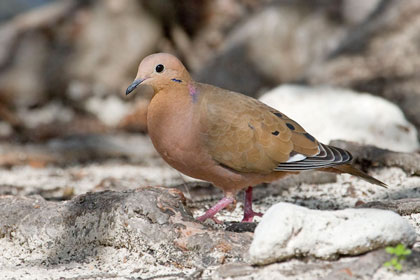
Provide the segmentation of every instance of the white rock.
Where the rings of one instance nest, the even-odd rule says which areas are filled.
[[[35,128],[41,125],[48,124],[56,122],[70,122],[74,116],[74,111],[65,106],[60,102],[51,101],[44,106],[39,108],[33,109],[22,108],[18,110],[18,115],[19,119],[23,120],[26,126],[31,128]]]
[[[392,244],[402,243],[408,245],[414,244],[416,237],[415,231],[405,219],[391,211],[375,209],[349,209],[334,211],[313,210],[287,203],[280,203],[273,206],[268,210],[255,230],[254,238],[250,248],[250,258],[253,264],[265,264],[293,257],[304,256],[311,256],[324,259],[330,259],[341,255],[355,255]]]
[[[404,152],[412,152],[420,148],[415,127],[406,120],[401,110],[394,104],[382,98],[349,90],[329,87],[309,87],[293,85],[282,85],[263,95],[260,100],[272,107],[277,109],[299,123],[310,133],[323,143],[327,143],[332,140],[339,139],[374,145],[382,148]]]
[[[120,122],[123,117],[125,117],[130,110],[129,109],[131,105],[127,103],[124,103],[121,99],[116,96],[112,95],[106,98],[102,98],[95,96],[91,97],[86,103],[86,109],[90,112],[94,114],[105,124],[109,126],[116,126]]]

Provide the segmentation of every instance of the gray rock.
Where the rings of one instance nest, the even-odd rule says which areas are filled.
[[[16,265],[27,263],[42,264],[57,264],[71,262],[81,262],[101,256],[101,250],[110,246],[114,251],[125,252],[127,258],[133,258],[143,262],[148,260],[156,263],[165,264],[177,263],[179,267],[188,268],[218,264],[226,258],[234,260],[241,260],[251,240],[251,235],[213,230],[195,221],[183,203],[183,194],[176,190],[159,187],[144,187],[133,191],[88,193],[66,202],[50,202],[38,197],[0,196],[0,211],[2,218],[0,222],[0,245],[3,249],[2,261],[9,265],[12,263]]]
[[[418,16],[420,9],[420,2],[415,0],[402,1],[394,0],[382,0],[374,13],[364,21],[350,29],[342,42],[323,62],[312,65],[311,69],[306,72],[303,79],[313,85],[318,84],[326,84],[354,89],[380,95],[396,103],[401,107],[408,119],[419,129],[420,125],[420,84],[419,74],[420,62],[418,38],[418,31],[420,27],[420,20]]]
[[[50,76],[56,77],[54,71],[58,68],[62,69],[62,64],[63,60],[56,59],[55,54],[56,49],[51,45],[51,38],[54,33],[51,29],[52,26],[57,27],[57,22],[70,15],[77,5],[76,1],[69,0],[65,1],[44,1],[45,3],[54,2],[47,5],[41,5],[34,3],[30,6],[41,6],[34,9],[20,14],[11,19],[0,26],[0,82],[1,100],[11,107],[23,107],[32,106],[44,102],[48,99],[48,91],[56,85],[56,81],[49,81]],[[5,6],[20,6],[7,4],[8,0],[0,5]],[[51,60],[55,61],[55,66],[60,65],[60,67],[52,67]],[[57,75],[62,75],[62,71],[58,71]],[[52,32],[47,36],[46,30]],[[57,41],[56,45],[61,45]]]
[[[249,275],[256,271],[256,268],[252,266],[245,263],[233,263],[229,264],[223,265],[218,268],[217,273],[220,278],[226,278],[230,277],[233,278],[235,277]]]
[[[416,153],[401,153],[379,148],[374,146],[368,145],[362,145],[352,142],[345,141],[339,140],[335,140],[330,142],[331,145],[339,147],[350,151],[357,161],[362,162],[366,165],[378,166],[397,167],[402,169],[410,175],[420,175],[420,154]]]
[[[376,250],[365,255],[353,261],[346,263],[342,263],[334,266],[333,270],[323,279],[328,280],[348,280],[352,279],[372,277],[372,276],[378,269],[382,267],[385,262],[389,260],[390,255],[384,250]]]
[[[218,54],[206,64],[195,75],[197,80],[253,96],[257,95],[259,90],[265,87],[270,87],[283,82],[297,80],[303,73],[305,69],[319,58],[324,56],[334,49],[340,41],[343,34],[343,26],[334,24],[329,21],[327,15],[328,7],[314,8],[312,4],[296,1],[290,1],[286,3],[279,1],[244,20],[242,24],[236,26],[228,35],[226,41]]]
[[[407,199],[402,199],[377,201],[373,201],[365,203],[362,204],[357,207],[359,208],[371,208],[389,210],[393,211],[401,215],[409,215],[413,214],[420,213],[420,198],[405,198]]]
[[[293,257],[310,256],[325,259],[335,258],[339,255],[355,255],[390,245],[400,243],[408,245],[414,244],[416,237],[415,231],[407,221],[397,214],[390,211],[374,209],[349,209],[334,211],[311,210],[303,207],[285,203],[280,203],[271,207],[266,213],[255,231],[254,238],[250,248],[250,260],[256,264],[264,264]]]
[[[118,92],[122,93],[124,89],[134,78],[137,67],[142,58],[154,51],[161,34],[160,26],[149,14],[144,11],[139,3],[135,1],[128,1],[114,2],[110,1],[105,3],[99,2],[94,2],[92,7],[84,16],[83,28],[74,43],[75,51],[68,70],[70,79],[74,79],[73,83],[82,83],[88,87],[88,91],[101,95]],[[79,94],[72,92],[68,93],[74,96]]]

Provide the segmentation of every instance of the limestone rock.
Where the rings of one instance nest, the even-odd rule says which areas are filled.
[[[88,259],[94,258],[108,264],[115,254],[123,254],[125,259],[142,263],[150,263],[168,265],[176,263],[178,268],[188,268],[221,263],[225,259],[241,260],[251,240],[251,234],[247,233],[242,234],[215,230],[195,221],[184,204],[185,199],[179,190],[160,187],[144,187],[133,191],[119,192],[108,191],[86,194],[69,201],[61,202],[47,201],[38,196],[30,197],[4,196],[0,197],[0,212],[3,217],[0,222],[0,246],[2,250],[1,264],[10,268],[15,265],[54,264],[73,262],[83,262]],[[115,258],[111,263],[124,269],[124,262]]]
[[[101,95],[111,92],[119,91],[123,92],[125,85],[131,82],[130,71],[133,71],[141,58],[153,51],[156,44],[161,34],[160,26],[154,21],[152,17],[143,10],[137,2],[133,1],[106,1],[102,2],[95,2],[90,10],[80,16],[83,24],[83,28],[75,43],[75,55],[69,68],[70,77],[89,85],[94,93]]]
[[[282,85],[263,95],[260,100],[284,113],[302,125],[310,133],[317,136],[318,141],[328,143],[334,139],[353,141],[363,144],[369,144],[395,151],[413,152],[419,148],[416,128],[406,120],[402,111],[395,105],[385,99],[366,94],[344,89],[325,87],[309,87],[294,85]]]
[[[418,31],[420,27],[420,2],[415,0],[400,1],[396,0],[381,0],[377,10],[367,19],[348,30],[345,38],[336,49],[327,56],[328,58],[308,69],[302,79],[312,85],[326,84],[355,89],[359,91],[365,91],[382,96],[398,104],[404,112],[408,120],[412,122],[418,129],[420,125],[420,84],[419,74],[420,62],[418,38]]]
[[[416,232],[409,223],[396,213],[390,211],[375,209],[349,209],[334,211],[311,210],[300,206],[286,203],[280,203],[271,207],[264,216],[262,220],[255,230],[254,239],[250,248],[250,259],[255,264],[265,264],[294,257],[311,256],[324,259],[332,259],[340,255],[355,255],[393,244],[401,243],[412,245],[416,239]]]
[[[196,73],[196,80],[250,95],[255,97],[261,88],[273,86],[285,81],[293,81],[303,75],[305,69],[319,58],[323,57],[337,46],[345,32],[342,25],[332,25],[326,15],[328,7],[314,8],[310,4],[294,1],[288,4],[280,3],[270,6],[251,16],[231,31],[218,54],[207,63],[203,65],[202,69]]]

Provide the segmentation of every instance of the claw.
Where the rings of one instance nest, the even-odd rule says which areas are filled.
[[[253,222],[253,218],[256,216],[262,217],[263,215],[263,213],[261,213],[252,211],[250,212],[244,213],[244,219],[243,217],[242,222]]]

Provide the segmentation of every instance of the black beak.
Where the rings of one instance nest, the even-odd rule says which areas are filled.
[[[132,84],[129,85],[126,91],[126,95],[130,94],[137,86],[145,80],[146,79],[138,79],[134,80]]]

